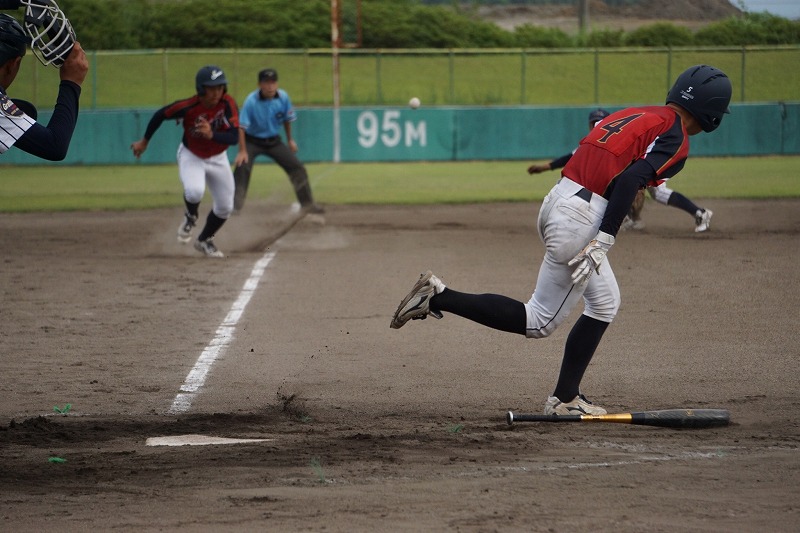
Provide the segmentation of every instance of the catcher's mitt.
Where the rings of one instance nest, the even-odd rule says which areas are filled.
[[[24,25],[25,32],[31,37],[31,49],[43,65],[51,64],[56,67],[61,67],[72,49],[76,38],[75,33],[69,21],[54,0],[20,0],[21,5],[25,6]]]

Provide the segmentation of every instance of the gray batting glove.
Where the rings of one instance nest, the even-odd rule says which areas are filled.
[[[599,268],[611,246],[615,243],[615,239],[612,235],[599,231],[595,238],[579,253],[567,264],[570,266],[577,265],[571,277],[573,285],[586,283],[593,270],[599,274]]]

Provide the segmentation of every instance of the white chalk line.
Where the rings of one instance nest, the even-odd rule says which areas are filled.
[[[232,305],[228,313],[217,329],[214,337],[202,352],[183,383],[168,412],[172,414],[183,413],[189,410],[195,397],[204,385],[209,372],[214,363],[223,355],[231,343],[238,323],[268,266],[275,256],[277,252],[269,251],[257,261],[237,298]]]

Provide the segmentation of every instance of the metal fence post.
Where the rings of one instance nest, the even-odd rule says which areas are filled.
[[[743,44],[741,51],[741,79],[740,86],[741,84],[740,94],[740,98],[743,103],[745,100],[745,83],[746,61],[746,48]]]
[[[671,87],[672,81],[671,68],[672,70],[672,48],[670,45],[668,48],[667,67],[666,92],[668,93]]]
[[[91,107],[93,110],[97,108],[97,93],[98,89],[97,76],[97,54],[96,50],[91,52],[91,60],[92,82],[92,103]]]
[[[599,105],[599,49],[595,47],[594,58],[594,102]]]
[[[167,102],[167,84],[168,62],[168,57],[166,49],[162,49],[162,105],[165,105]]]
[[[454,49],[449,49],[449,93],[450,91],[449,100],[449,104],[455,104],[455,84],[454,61]]]
[[[520,101],[521,105],[525,105],[526,101],[526,60],[527,58],[525,49],[521,49],[521,97]]]
[[[376,95],[378,105],[383,105],[382,83],[381,76],[381,53],[379,49],[376,54]]]

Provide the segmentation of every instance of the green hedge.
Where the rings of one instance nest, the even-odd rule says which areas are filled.
[[[84,48],[88,50],[111,50],[153,48],[317,48],[330,46],[330,0],[59,0],[59,4],[69,16]],[[596,30],[585,35],[569,36],[561,30],[524,25],[511,32],[478,18],[474,10],[458,8],[456,1],[448,6],[424,5],[416,0],[362,0],[363,46],[369,48],[467,48],[623,46],[800,44],[800,23],[765,13],[747,13],[710,24],[695,33],[666,23],[656,23],[631,32]]]

